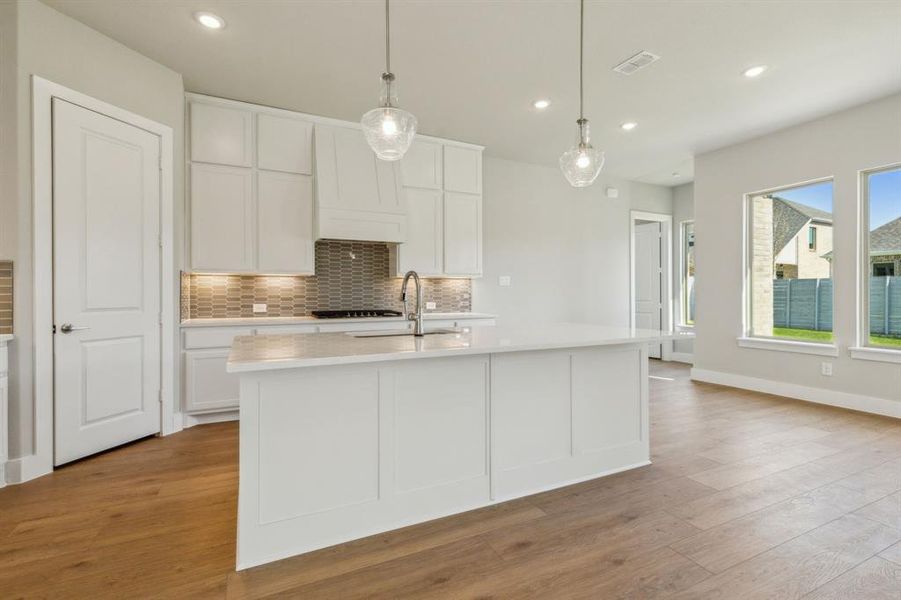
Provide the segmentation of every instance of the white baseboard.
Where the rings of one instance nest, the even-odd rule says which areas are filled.
[[[18,484],[26,482],[51,473],[53,472],[53,464],[42,464],[42,461],[34,454],[22,457],[8,460],[5,466],[5,479],[7,484]]]
[[[188,414],[183,414],[183,427],[186,429],[198,425],[222,422],[235,421],[239,419],[239,410],[230,410],[210,413]]]
[[[672,352],[670,355],[670,361],[685,363],[689,364],[693,364],[693,354],[689,353],[679,352]]]
[[[771,380],[703,369],[694,368],[690,371],[692,380],[716,384],[792,398],[811,402],[897,418],[901,418],[901,402],[857,394],[830,390]]]

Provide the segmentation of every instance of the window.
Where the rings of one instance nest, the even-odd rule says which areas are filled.
[[[748,228],[747,236],[748,280],[746,292],[747,336],[828,344],[832,342],[832,264],[833,188],[832,180],[747,195],[746,203]]]
[[[695,321],[695,250],[694,221],[686,221],[682,223],[681,230],[682,249],[681,254],[681,288],[682,324],[688,326],[694,325]]]
[[[864,282],[868,313],[862,321],[868,325],[868,345],[885,348],[901,350],[901,276],[901,220],[901,166],[896,166],[863,173],[862,189],[864,232],[864,258],[867,276]]]

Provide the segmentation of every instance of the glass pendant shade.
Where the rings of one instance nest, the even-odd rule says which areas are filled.
[[[562,154],[559,160],[560,168],[570,185],[577,188],[590,186],[597,178],[605,162],[605,156],[604,152],[593,147],[590,143],[589,127],[587,119],[580,119],[578,123],[579,127],[579,134],[577,143]]]
[[[382,74],[381,81],[380,106],[365,113],[361,120],[362,129],[367,142],[379,159],[387,161],[395,161],[401,159],[409,148],[415,136],[417,125],[417,119],[413,114],[397,107],[397,87],[394,74],[387,72]]]

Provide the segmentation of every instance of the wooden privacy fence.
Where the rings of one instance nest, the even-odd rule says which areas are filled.
[[[773,315],[775,327],[831,331],[833,326],[833,288],[831,279],[774,279],[773,284]],[[901,336],[901,277],[883,277],[870,277],[870,308],[869,312],[870,330],[872,334]]]

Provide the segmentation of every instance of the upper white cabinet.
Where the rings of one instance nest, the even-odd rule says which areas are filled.
[[[256,164],[260,169],[312,175],[312,148],[313,124],[308,121],[265,114],[257,114],[258,151]]]
[[[197,103],[192,103],[190,107],[190,134],[191,150],[190,157],[192,161],[237,166],[250,167],[252,163],[253,147],[253,116],[251,112],[228,107]]]
[[[197,163],[191,165],[190,173],[191,215],[191,264],[195,271],[252,271],[254,264],[254,233],[252,227],[254,209],[252,175],[251,170],[232,167]]]
[[[482,194],[482,150],[477,148],[464,147],[452,145],[446,145],[444,149],[444,171],[445,175],[444,190],[449,191],[476,194]]]
[[[424,141],[416,139],[411,146],[401,161],[403,184],[406,187],[434,189],[443,189],[443,152],[444,146],[440,142]]]
[[[317,238],[393,242],[404,242],[406,233],[406,211],[401,190],[398,164],[379,160],[369,147],[359,127],[316,124],[315,129],[315,146],[317,189]]]
[[[190,267],[192,271],[276,274],[310,274],[314,273],[313,142],[313,123],[301,115],[271,108],[189,94],[190,160]]]
[[[312,176],[260,171],[257,184],[257,210],[258,270],[265,273],[285,273],[314,272],[313,212],[313,193]]]
[[[482,231],[482,195],[446,192],[444,200],[444,234],[445,239],[444,266],[445,274],[451,276],[468,276],[481,274],[482,266],[482,251],[481,247]]]
[[[393,248],[397,275],[414,269],[421,275],[436,277],[444,276],[465,277],[480,276],[482,269],[482,244],[481,147],[427,138],[417,138],[401,162],[408,217],[407,241]]]

